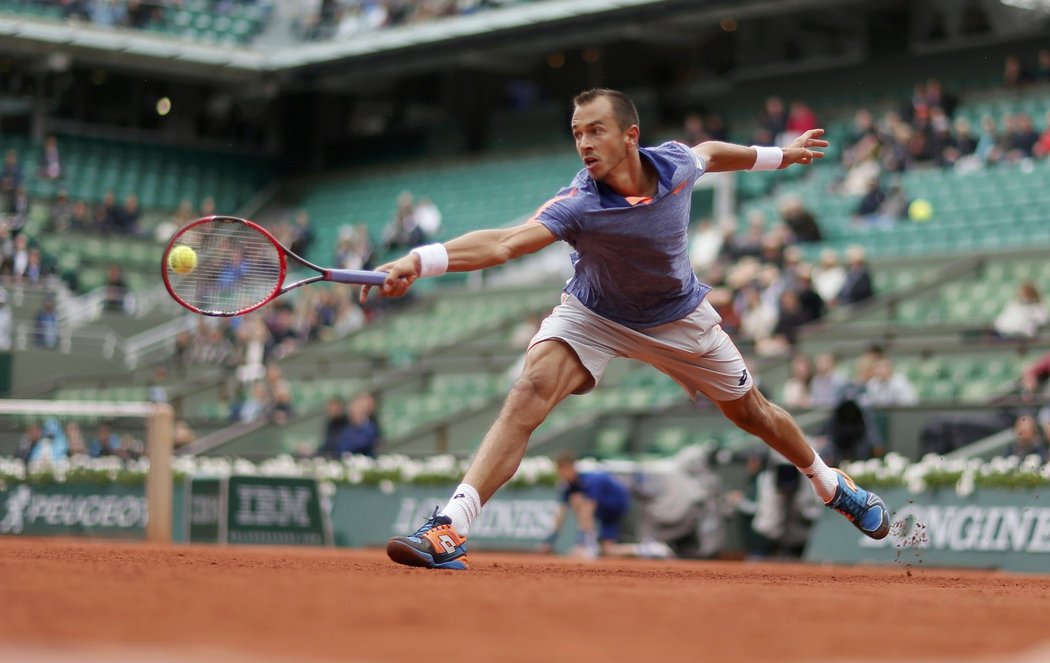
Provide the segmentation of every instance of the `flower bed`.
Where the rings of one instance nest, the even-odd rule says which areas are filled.
[[[387,455],[374,459],[362,456],[350,456],[340,460],[314,458],[298,459],[283,455],[257,463],[242,459],[182,456],[174,457],[172,465],[176,481],[188,476],[207,477],[220,477],[233,475],[299,477],[315,478],[337,484],[389,486],[398,485],[413,485],[420,486],[454,484],[462,478],[468,462],[446,454],[418,460],[401,455]],[[149,468],[149,460],[126,461],[113,457],[96,458],[76,457],[55,462],[26,463],[19,459],[0,458],[0,488],[9,483],[49,484],[62,483],[81,483],[95,485],[143,485]],[[512,487],[553,486],[557,480],[554,462],[546,457],[526,457],[508,485]]]
[[[959,496],[968,496],[977,488],[1022,489],[1050,486],[1050,463],[1043,463],[1037,455],[1030,455],[1022,459],[1016,456],[994,458],[989,460],[975,459],[946,459],[941,456],[929,454],[918,462],[911,462],[898,454],[890,453],[885,458],[848,463],[842,468],[862,486],[875,488],[886,487],[904,487],[913,493],[936,489],[954,489]]]

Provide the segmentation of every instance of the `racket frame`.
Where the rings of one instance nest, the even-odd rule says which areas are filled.
[[[177,231],[169,240],[162,255],[161,272],[164,284],[172,298],[178,303],[192,312],[213,317],[234,317],[246,314],[264,306],[283,294],[305,285],[318,282],[331,282],[360,285],[382,285],[387,273],[362,270],[328,269],[320,267],[299,256],[281,244],[273,234],[255,222],[237,217],[222,215],[213,215],[195,220]],[[248,227],[266,238],[276,249],[279,259],[279,272],[275,287],[268,296],[257,303],[233,312],[201,309],[186,301],[177,294],[170,280],[168,261],[171,252],[182,236],[194,227],[215,221],[239,223]],[[287,262],[289,258],[306,267],[319,273],[315,276],[310,277],[285,285],[288,268]]]

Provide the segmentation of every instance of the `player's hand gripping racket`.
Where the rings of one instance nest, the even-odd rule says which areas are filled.
[[[304,285],[321,281],[363,285],[381,286],[388,275],[383,272],[321,268],[296,255],[282,245],[267,231],[252,221],[226,216],[212,216],[197,220],[178,231],[170,240],[164,252],[161,269],[164,282],[170,294],[179,304],[196,313],[211,316],[231,317],[247,313],[261,307],[286,292]],[[319,274],[286,285],[288,257]]]

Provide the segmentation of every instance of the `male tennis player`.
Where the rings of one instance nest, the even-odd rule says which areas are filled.
[[[539,250],[560,239],[574,246],[574,275],[567,285],[561,300],[530,343],[524,367],[462,481],[443,510],[436,512],[414,535],[391,538],[387,553],[397,563],[434,568],[467,569],[466,541],[472,522],[495,492],[514,475],[525,452],[530,435],[564,397],[593,390],[612,357],[629,357],[644,361],[675,379],[693,399],[701,392],[716,403],[734,424],[765,441],[805,473],[826,505],[844,515],[865,534],[879,540],[889,533],[889,511],[881,498],[856,486],[842,471],[830,469],[812,449],[789,414],[766,400],[756,389],[741,354],[720,326],[720,318],[704,297],[710,289],[695,277],[687,257],[691,194],[695,181],[705,172],[782,169],[794,164],[808,165],[823,155],[823,129],[810,130],[783,148],[742,146],[708,140],[691,148],[673,141],[649,149],[639,146],[639,116],[630,98],[618,91],[596,88],[575,97],[571,128],[584,169],[526,223],[512,228],[474,231],[446,243],[423,246],[378,269],[389,273],[380,291],[383,296],[402,296],[417,278],[491,267]]]

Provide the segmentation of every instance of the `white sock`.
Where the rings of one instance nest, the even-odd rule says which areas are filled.
[[[838,484],[838,475],[830,468],[826,465],[819,455],[815,455],[814,463],[808,467],[798,469],[809,478],[817,493],[825,503],[830,502],[834,497]]]
[[[479,514],[482,507],[480,497],[476,489],[462,482],[455,490],[452,497],[446,506],[440,513],[451,518],[453,527],[461,536],[466,537],[472,522]]]

